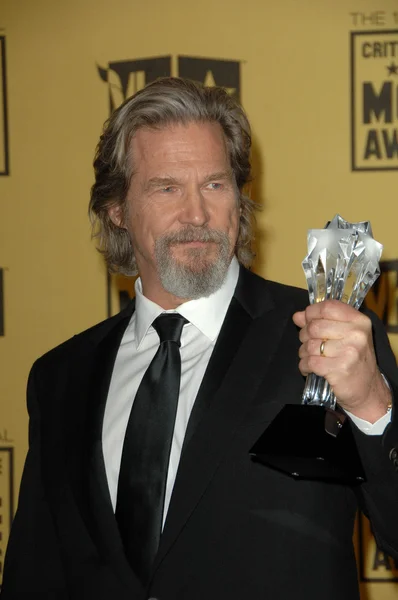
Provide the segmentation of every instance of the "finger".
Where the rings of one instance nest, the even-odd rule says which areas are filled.
[[[306,315],[305,311],[299,311],[295,313],[292,318],[295,325],[301,328],[305,326],[306,324]]]
[[[356,363],[355,360],[355,352],[345,357],[343,357],[337,353],[333,356],[323,355],[322,357],[319,353],[316,355],[307,355],[300,359],[299,364],[300,371],[306,374],[313,373],[327,379],[332,386],[337,382],[341,383],[349,377]]]
[[[367,317],[350,306],[338,300],[327,300],[310,305],[305,310],[307,323],[308,322],[314,319],[325,319],[335,321],[359,321],[363,319],[367,319]]]
[[[344,343],[342,340],[322,339],[309,339],[306,343],[302,344],[299,350],[299,358],[305,358],[311,356],[319,357],[324,358],[334,358],[339,357],[344,349]]]
[[[315,356],[304,356],[299,362],[299,369],[301,373],[305,376],[311,373],[327,378],[328,375],[335,370],[336,366],[336,358],[325,357]]]
[[[313,319],[304,327],[301,330],[299,334],[299,338],[302,343],[306,342],[311,339],[341,339],[345,337],[351,336],[354,331],[362,331],[362,329],[358,329],[358,325],[350,322],[332,321],[324,319]]]

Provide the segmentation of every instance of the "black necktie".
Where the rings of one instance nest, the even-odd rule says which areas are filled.
[[[119,478],[116,509],[115,513],[127,558],[144,585],[147,583],[152,565],[158,549],[161,532],[166,484],[169,460],[179,394],[181,373],[180,340],[183,327],[187,321],[178,313],[160,315],[152,324],[160,339],[160,345],[142,380],[135,398],[128,422],[123,448]]]

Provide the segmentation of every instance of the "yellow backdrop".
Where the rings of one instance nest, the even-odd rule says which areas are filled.
[[[258,221],[258,255],[255,268],[261,275],[295,285],[305,286],[300,263],[306,252],[306,229],[321,227],[338,212],[347,220],[371,220],[375,237],[384,244],[383,275],[368,300],[384,320],[398,354],[398,255],[396,193],[398,181],[398,8],[396,0],[337,0],[265,1],[257,0],[209,0],[187,3],[181,0],[143,2],[92,0],[2,0],[0,18],[0,360],[0,569],[27,446],[27,419],[25,405],[25,384],[29,368],[37,356],[77,332],[115,312],[127,294],[124,280],[113,281],[109,297],[104,267],[91,242],[87,214],[93,152],[102,124],[112,107],[159,74],[183,75],[224,86],[240,97],[254,128],[254,198],[264,206]],[[358,550],[364,600],[392,600],[398,593],[398,568],[376,549],[367,524],[361,524]]]

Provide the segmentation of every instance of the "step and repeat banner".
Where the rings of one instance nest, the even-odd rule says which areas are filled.
[[[375,238],[384,244],[381,275],[366,301],[383,321],[398,356],[398,6],[395,0],[284,0],[279,2],[203,0],[188,7],[183,0],[143,3],[126,0],[36,0],[3,0],[0,7],[0,508],[0,576],[27,446],[26,381],[33,359],[65,339],[120,310],[132,295],[132,281],[122,277],[109,277],[91,239],[87,213],[94,150],[105,118],[126,98],[161,75],[178,75],[213,85],[223,86],[243,103],[253,126],[253,168],[252,196],[264,207],[258,218],[256,272],[268,278],[299,286],[306,286],[300,263],[306,253],[306,235],[308,228],[320,228],[338,212],[349,221],[371,220]],[[377,548],[366,518],[359,518],[355,535],[363,600],[391,600],[398,595],[398,564]]]

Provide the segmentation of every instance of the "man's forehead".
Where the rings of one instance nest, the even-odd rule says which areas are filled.
[[[175,171],[190,165],[201,166],[203,176],[210,176],[215,173],[231,169],[228,150],[224,134],[220,125],[214,122],[192,122],[188,123],[166,125],[158,128],[148,127],[143,127],[138,130],[132,140],[129,153],[129,159],[133,174],[144,173],[150,177],[149,170],[151,174],[166,177],[170,174],[166,171],[160,173],[155,170],[159,167],[162,171],[162,166],[171,168]]]
[[[136,147],[143,147],[149,144],[162,142],[166,143],[177,138],[192,139],[196,142],[201,141],[210,141],[221,145],[226,149],[226,139],[222,128],[219,123],[212,121],[190,121],[186,122],[174,122],[157,126],[143,126],[138,128],[132,137],[130,143],[132,151]]]

